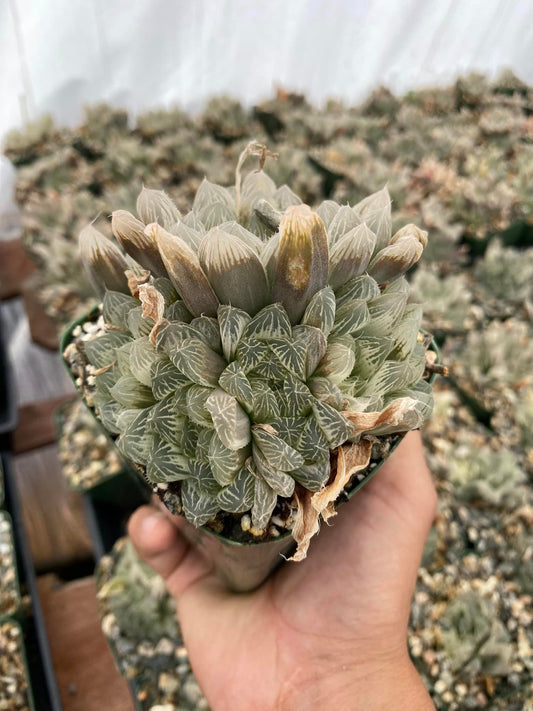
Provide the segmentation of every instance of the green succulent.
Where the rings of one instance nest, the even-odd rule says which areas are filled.
[[[465,342],[456,353],[457,359],[454,365],[454,370],[463,382],[469,383],[470,387],[478,391],[510,392],[531,381],[533,374],[533,341],[531,337],[531,329],[527,323],[510,318],[506,322],[494,321],[481,331],[469,332]]]
[[[508,674],[511,670],[511,661],[513,650],[509,635],[496,614],[493,606],[478,593],[471,589],[457,597],[447,606],[441,619],[442,630],[442,641],[445,651],[456,670],[466,671],[471,674],[483,673],[496,676]]]
[[[173,639],[179,636],[179,629],[177,621],[175,600],[169,595],[163,579],[152,571],[150,567],[139,558],[129,540],[123,540],[120,549],[120,554],[112,576],[98,588],[98,599],[104,601],[115,617],[119,627],[129,638],[138,642],[149,640],[156,643],[165,637]]]
[[[488,446],[479,447],[476,442],[466,439],[464,443],[459,442],[450,454],[449,467],[449,477],[454,486],[457,497],[464,501],[470,501],[481,500],[491,505],[502,506],[515,504],[522,497],[520,485],[524,483],[526,477],[515,454],[511,451],[504,449],[495,452]]]
[[[520,251],[510,247],[504,247],[499,240],[493,240],[489,246],[483,258],[478,261],[474,270],[474,274],[477,284],[481,289],[485,299],[497,299],[501,302],[515,304],[526,300],[533,301],[533,248]]]
[[[221,512],[240,513],[251,511],[252,529],[258,536],[266,530],[279,498],[291,500],[297,484],[314,493],[322,489],[330,477],[330,451],[359,436],[355,413],[378,412],[401,400],[410,410],[406,417],[366,427],[372,433],[404,431],[418,426],[431,412],[431,388],[422,378],[425,367],[425,347],[419,340],[421,307],[407,304],[409,290],[403,274],[422,254],[427,234],[408,224],[391,237],[390,201],[386,188],[351,208],[325,200],[314,213],[286,186],[279,187],[260,169],[229,188],[203,181],[189,213],[183,216],[164,192],[143,189],[137,202],[138,218],[122,210],[112,213],[112,230],[129,257],[91,226],[81,231],[79,250],[89,275],[103,299],[104,334],[83,343],[86,356],[95,373],[95,408],[105,427],[116,436],[121,453],[143,467],[150,482],[168,487],[165,500],[170,509],[181,512],[198,527]],[[252,145],[242,156],[257,152],[264,158],[264,148]],[[127,283],[137,285],[139,299],[131,295]],[[138,264],[126,275],[132,259]]]
[[[463,330],[467,325],[470,314],[470,308],[472,304],[472,296],[463,275],[452,275],[441,277],[433,270],[423,267],[418,269],[411,282],[413,299],[424,304],[424,324],[431,329],[456,330]]]

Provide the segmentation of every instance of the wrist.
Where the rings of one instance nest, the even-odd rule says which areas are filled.
[[[319,672],[312,678],[302,681],[281,699],[276,711],[312,711],[318,708],[328,711],[388,711],[396,709],[408,709],[412,711],[434,711],[434,706],[420,677],[406,653],[380,660],[366,660]]]

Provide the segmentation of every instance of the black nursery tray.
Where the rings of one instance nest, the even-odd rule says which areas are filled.
[[[17,421],[17,405],[16,394],[14,384],[14,375],[9,361],[5,339],[3,322],[0,314],[0,448],[5,449],[9,448],[9,435],[15,428]]]
[[[61,711],[61,704],[47,636],[44,618],[39,596],[33,562],[26,535],[23,522],[21,505],[16,486],[14,471],[9,453],[1,452],[0,457],[5,479],[5,501],[13,522],[13,533],[19,581],[22,593],[28,593],[31,599],[31,608],[26,612],[22,611],[16,616],[23,634],[30,685],[36,711]]]

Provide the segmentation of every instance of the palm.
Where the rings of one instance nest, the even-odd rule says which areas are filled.
[[[197,679],[214,708],[220,711],[259,708],[256,701],[261,698],[265,708],[277,708],[287,689],[305,685],[309,674],[318,669],[335,673],[340,655],[349,649],[354,664],[367,656],[368,651],[384,657],[404,646],[409,606],[424,541],[434,513],[434,491],[422,458],[418,435],[409,435],[407,439],[374,479],[350,502],[341,508],[331,527],[312,541],[307,560],[302,564],[287,564],[256,592],[245,595],[234,595],[223,590],[212,574],[208,574],[200,561],[194,560],[195,572],[187,584],[174,573],[168,576],[169,589],[179,594],[179,614],[185,641]]]

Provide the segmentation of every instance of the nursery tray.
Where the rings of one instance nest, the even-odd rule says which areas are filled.
[[[84,494],[83,498],[87,520],[95,557],[97,564],[103,556],[110,553],[116,541],[126,534],[127,521],[134,510],[145,502],[141,500],[135,505],[126,507],[92,498],[89,494]],[[136,711],[146,711],[137,697],[138,690],[133,679],[126,679]],[[111,641],[105,637],[112,654],[117,671],[121,675],[118,653]]]
[[[1,316],[0,317],[0,448],[3,450],[10,448],[10,433],[14,430],[17,423],[17,401],[14,383],[15,383],[14,374],[9,359],[5,341],[4,328]]]
[[[46,628],[38,591],[34,567],[24,527],[21,504],[16,486],[14,470],[9,452],[1,452],[0,456],[5,476],[5,491],[6,505],[12,516],[16,558],[21,591],[27,591],[31,599],[31,610],[26,614],[19,613],[18,617],[23,633],[31,688],[36,704],[36,711],[61,711],[61,704],[47,636]]]

